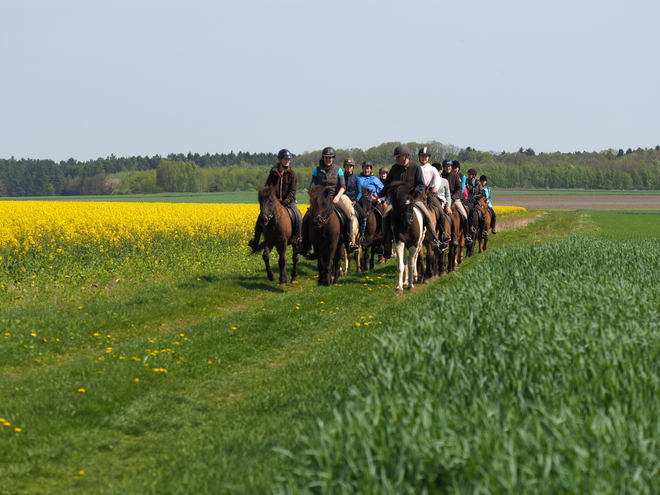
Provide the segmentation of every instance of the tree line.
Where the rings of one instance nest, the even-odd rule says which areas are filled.
[[[117,194],[145,194],[165,192],[223,192],[256,190],[258,185],[263,185],[270,169],[278,161],[275,153],[232,152],[228,154],[171,154],[166,157],[154,156],[124,158],[113,156],[83,162],[72,159],[58,163],[52,160],[22,159],[0,159],[0,197],[35,196],[63,196]],[[480,151],[470,147],[462,148],[433,141],[426,143],[406,143],[414,150],[426,145],[431,148],[434,162],[445,159],[460,160],[463,172],[471,167],[488,176],[490,186],[505,188],[538,188],[645,190],[660,190],[660,148],[610,149],[598,152],[536,153],[530,147],[511,152]],[[374,165],[374,174],[380,166],[389,168],[393,164],[392,151],[400,142],[389,142],[367,149],[337,149],[337,159],[340,164],[347,157],[355,159],[358,173],[363,161],[370,160]],[[298,175],[300,190],[309,185],[311,174],[320,159],[320,150],[295,154],[292,164]]]

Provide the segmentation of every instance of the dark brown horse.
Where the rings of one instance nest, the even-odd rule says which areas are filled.
[[[309,189],[310,207],[306,214],[308,218],[309,230],[308,234],[317,256],[318,276],[318,284],[327,286],[338,282],[343,243],[340,219],[334,207],[332,192],[324,186],[316,185]]]
[[[414,201],[407,183],[396,181],[389,184],[389,192],[392,208],[389,214],[389,220],[393,231],[396,248],[398,268],[398,282],[396,290],[401,293],[405,284],[409,290],[414,290],[414,281],[416,277],[416,262],[424,239],[425,231],[422,214],[414,205]],[[407,282],[404,284],[404,277]]]
[[[421,251],[417,261],[417,282],[426,283],[430,279],[435,278],[439,276],[439,266],[438,262],[440,253],[442,248],[439,249],[432,246],[430,237],[428,231],[424,238],[423,247],[426,251],[426,257],[422,256]],[[426,189],[417,199],[425,204],[433,222],[436,227],[436,236],[440,239],[440,232],[438,222],[438,217],[441,213],[436,208],[437,205],[433,199],[434,194],[428,185]]]
[[[479,247],[479,253],[487,250],[487,246],[491,230],[491,215],[486,198],[481,197],[478,203],[478,209],[482,212],[483,220],[482,227],[478,229],[477,235],[477,239]]]
[[[364,240],[361,244],[361,259],[360,266],[361,270],[366,270],[368,265],[369,269],[373,270],[375,264],[374,259],[376,254],[382,254],[383,250],[382,221],[383,210],[380,204],[375,204],[371,201],[369,192],[363,188],[363,194],[360,203],[366,215],[366,226],[364,234]]]
[[[443,222],[444,232],[452,238],[444,243],[443,241],[438,257],[438,267],[439,275],[444,275],[455,270],[455,263],[456,243],[454,243],[454,224],[453,217],[449,217],[443,209],[440,214],[439,222]]]
[[[451,245],[452,243],[454,249],[453,256],[449,256],[448,271],[450,273],[454,271],[457,264],[461,264],[463,260],[463,252],[465,245],[465,234],[462,225],[462,216],[454,203],[451,207],[452,211],[453,227]]]
[[[274,246],[280,256],[278,261],[280,274],[279,285],[285,286],[287,281],[286,261],[286,250],[288,245],[292,243],[294,239],[292,222],[287,208],[280,203],[275,194],[276,186],[258,187],[258,197],[261,211],[258,220],[262,223],[264,240],[259,245],[255,251],[263,250],[263,259],[265,263],[268,279],[274,282],[275,276],[270,264],[270,253]],[[293,251],[293,264],[291,276],[291,282],[295,282],[297,278],[298,253]]]

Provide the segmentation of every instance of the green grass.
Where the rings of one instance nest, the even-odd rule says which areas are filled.
[[[572,236],[562,239],[541,239],[509,246],[490,253],[468,272],[459,274],[464,284],[426,292],[399,315],[402,325],[379,337],[379,346],[363,366],[368,385],[352,389],[335,408],[332,421],[319,420],[313,433],[305,439],[305,447],[295,452],[278,488],[283,493],[645,493],[654,493],[660,464],[660,445],[657,441],[660,424],[660,382],[657,365],[660,355],[660,293],[649,289],[660,284],[659,241],[614,241],[608,236]],[[617,220],[604,214],[593,220],[600,224]]]
[[[510,308],[518,296],[531,325],[518,347],[506,347],[518,341],[500,333],[499,349],[513,360],[518,349],[536,357],[525,345],[543,347],[533,339],[531,310],[552,294],[549,282],[502,301],[508,283],[523,289],[512,269],[520,270],[515,252],[525,254],[526,266],[549,255],[560,258],[561,246],[579,247],[570,232],[598,234],[599,225],[585,213],[551,212],[525,228],[502,233],[492,239],[488,253],[467,260],[456,274],[443,278],[411,295],[396,296],[393,261],[372,272],[343,278],[340,285],[324,289],[315,285],[315,263],[303,261],[300,283],[282,289],[266,280],[261,258],[241,252],[227,256],[219,245],[191,252],[188,264],[177,263],[180,253],[157,253],[161,268],[154,267],[153,259],[101,268],[79,265],[77,270],[25,279],[0,293],[3,306],[0,315],[0,416],[12,424],[0,427],[0,494],[67,493],[269,493],[275,480],[301,491],[318,470],[304,451],[359,412],[358,406],[376,383],[388,383],[375,364],[389,361],[389,355],[407,344],[391,340],[399,334],[413,336],[429,351],[406,362],[403,351],[396,367],[410,387],[432,383],[418,360],[432,365],[446,347],[435,339],[459,338],[462,344],[477,336],[470,349],[483,353],[460,354],[458,344],[450,356],[464,375],[461,387],[441,389],[469,401],[469,390],[478,390],[482,369],[475,356],[491,359],[489,327],[480,325],[492,311]],[[496,295],[482,315],[475,305],[471,314],[462,302],[453,315],[451,295],[475,292]],[[447,323],[428,328],[409,322],[430,322],[435,313],[462,321],[456,331]],[[471,464],[483,479],[495,472],[490,464],[476,465]],[[358,446],[339,445],[327,446],[327,452],[344,449],[349,460]],[[500,377],[513,382],[524,378],[514,374],[500,376],[492,368],[493,388]],[[473,422],[487,425],[489,416],[476,416],[483,409],[472,407]],[[415,463],[425,455],[408,457],[405,442],[398,458]],[[591,311],[598,312],[599,291],[589,298]],[[393,433],[400,421],[393,419],[381,435]],[[384,411],[365,418],[379,425]],[[497,429],[492,427],[488,441],[497,446]],[[417,405],[410,402],[410,425]],[[456,464],[455,476],[461,476],[463,465]],[[509,409],[500,407],[501,422]],[[573,450],[560,451],[570,460]],[[374,494],[381,485],[371,484]]]
[[[601,235],[610,239],[660,239],[660,210],[640,210],[602,211],[586,210],[591,218],[598,224],[599,231]]]

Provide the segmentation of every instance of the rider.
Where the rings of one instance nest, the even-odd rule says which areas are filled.
[[[467,219],[467,212],[461,200],[462,198],[462,185],[461,178],[457,173],[453,171],[453,160],[445,159],[442,163],[444,169],[442,176],[448,181],[451,198],[451,206],[455,206],[460,215],[462,228],[467,242],[471,242],[469,227]]]
[[[491,201],[492,197],[491,189],[487,185],[487,176],[483,174],[480,178],[480,182],[483,188],[484,194],[488,205],[491,218],[491,234],[497,234],[496,229],[496,214],[493,208],[493,206]]]
[[[468,215],[470,216],[475,207],[480,212],[479,219],[480,226],[472,226],[476,228],[474,229],[482,227],[482,223],[483,213],[479,204],[479,200],[484,196],[483,187],[477,177],[478,171],[474,168],[470,168],[468,171],[468,175],[466,184],[466,188],[468,195],[468,199],[466,206],[468,209]]]
[[[275,195],[282,205],[286,207],[294,213],[294,235],[293,246],[294,252],[299,252],[302,244],[301,229],[302,224],[301,215],[296,202],[297,184],[297,177],[295,172],[291,168],[292,153],[287,149],[283,149],[278,152],[278,163],[271,169],[265,184],[265,186],[277,186],[275,190]],[[262,222],[258,219],[255,226],[254,237],[248,243],[255,254],[258,250],[259,242],[263,229]]]
[[[346,185],[345,195],[351,200],[352,206],[355,212],[359,227],[366,223],[366,215],[362,207],[359,202],[362,196],[362,190],[360,178],[359,176],[354,174],[355,161],[351,158],[346,158],[344,161],[344,173]],[[360,229],[361,237],[364,233],[364,229]]]
[[[343,224],[346,249],[349,253],[357,251],[360,248],[352,242],[354,230],[353,225],[357,226],[357,221],[350,200],[344,193],[346,189],[345,179],[343,170],[335,164],[336,152],[334,148],[327,147],[322,150],[322,157],[319,161],[319,164],[312,173],[310,188],[315,185],[320,185],[330,189],[333,195],[333,204],[340,209],[347,220]],[[306,225],[308,223],[307,214],[303,222],[303,233],[304,231],[302,254],[306,255],[309,248],[309,230]]]
[[[387,179],[389,171],[388,170],[386,167],[383,167],[379,169],[379,178],[383,184],[384,184]]]
[[[439,214],[444,209],[437,195],[440,188],[441,178],[436,168],[429,163],[431,156],[430,149],[427,147],[421,147],[418,154],[420,165],[426,186],[430,187],[432,195],[430,198],[430,203],[437,208]],[[444,222],[438,221],[438,226],[440,230],[441,234],[440,238],[443,243],[450,239],[444,230]]]
[[[395,165],[391,169],[383,189],[378,195],[372,196],[373,199],[382,198],[386,197],[388,190],[390,184],[395,181],[402,181],[408,184],[409,188],[414,190],[414,197],[424,191],[426,187],[422,171],[418,164],[410,161],[410,149],[405,145],[400,145],[395,148],[393,155],[396,161]],[[440,246],[440,242],[435,233],[435,225],[426,207],[421,201],[415,200],[415,204],[418,208],[422,215],[431,243],[434,248]],[[382,227],[384,240],[385,258],[389,258],[391,254],[393,234],[390,227],[389,214],[392,205],[388,205],[384,214]]]

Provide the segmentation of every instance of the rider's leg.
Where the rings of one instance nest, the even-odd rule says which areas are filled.
[[[461,217],[461,225],[467,242],[471,242],[469,227],[468,218],[468,214],[462,201],[456,200],[451,204],[458,210]]]
[[[358,227],[360,243],[361,245],[364,241],[364,237],[366,229],[367,218],[364,210],[360,204],[356,202],[353,206],[354,206],[355,211],[358,223]]]
[[[357,222],[350,198],[343,194],[338,204],[344,214],[345,214],[347,221],[344,227],[344,234],[346,238],[345,243],[347,252],[350,253],[359,250],[358,246],[354,244],[353,240],[357,234]]]
[[[294,213],[293,232],[294,240],[293,244],[295,252],[300,252],[302,248],[302,220],[301,215],[296,202],[288,204],[288,206]]]
[[[262,233],[263,232],[263,228],[261,220],[261,215],[259,215],[255,225],[254,234],[254,238],[248,241],[248,246],[253,250],[253,254],[258,252],[259,241]]]
[[[432,247],[437,247],[441,244],[436,234],[436,227],[435,223],[431,217],[429,212],[425,205],[420,201],[415,201],[415,205],[418,207],[421,212],[424,219],[424,223],[431,242]]]

